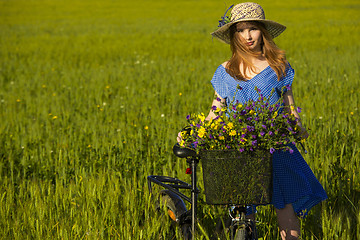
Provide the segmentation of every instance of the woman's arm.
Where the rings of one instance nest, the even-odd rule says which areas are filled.
[[[307,132],[306,128],[303,127],[301,121],[300,117],[294,106],[295,106],[295,103],[292,91],[292,89],[289,89],[284,95],[284,103],[287,111],[292,114],[298,119],[298,123],[297,124],[300,128],[301,129],[299,135],[302,139],[304,139],[308,138],[309,134]],[[294,107],[291,107],[292,106]]]
[[[225,99],[223,99],[216,91],[215,94],[215,98],[212,103],[210,111],[208,115],[205,119],[206,121],[210,121],[210,120],[215,118],[217,115],[213,109],[213,106],[216,106],[217,111],[218,110],[222,109],[225,105]]]

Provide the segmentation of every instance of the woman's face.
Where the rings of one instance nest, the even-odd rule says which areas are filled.
[[[237,23],[236,28],[237,35],[244,44],[251,50],[255,52],[259,52],[262,51],[262,35],[261,31],[254,23],[248,22],[239,22],[241,23]]]

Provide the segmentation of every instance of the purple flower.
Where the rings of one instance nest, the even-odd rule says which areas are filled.
[[[197,129],[198,128],[201,127],[201,124],[196,124]]]
[[[297,112],[300,113],[301,113],[301,108],[299,107],[297,107]]]
[[[254,151],[255,150],[251,147],[250,146],[250,151]]]
[[[255,141],[252,141],[252,145],[255,146],[257,145],[257,140],[253,140]]]
[[[295,151],[294,150],[290,148],[289,151],[290,155],[291,154]]]
[[[257,117],[256,116],[254,120],[256,121],[259,121],[259,118]]]
[[[252,135],[252,138],[255,139],[258,137],[256,135]]]
[[[196,149],[198,145],[198,141],[197,141],[193,142],[194,149],[195,147]]]
[[[268,134],[271,136],[273,136],[275,134],[271,131],[270,130]]]
[[[244,138],[246,137],[246,134],[242,134],[241,137]]]
[[[189,120],[190,119],[190,115],[187,115],[186,119]]]
[[[285,86],[287,90],[291,90],[291,86],[289,85],[287,85]]]
[[[234,113],[233,118],[236,119],[237,115],[235,114]]]
[[[219,102],[221,102],[221,99],[217,97],[216,100]]]
[[[248,117],[247,120],[250,121],[252,120],[252,117]]]
[[[231,147],[228,145],[226,145],[226,148],[230,149]]]
[[[264,130],[263,132],[262,130],[260,133],[261,136],[264,136],[265,134]]]
[[[215,105],[214,106],[213,105],[211,109],[215,111],[217,108]]]
[[[266,125],[262,125],[263,128],[266,129],[267,129]]]
[[[293,131],[293,128],[291,127],[286,128],[290,131]]]
[[[272,127],[276,126],[274,125],[276,124],[272,122],[270,125]]]
[[[255,127],[251,126],[248,125],[247,128],[248,131],[250,132],[254,131]]]
[[[239,148],[240,153],[241,152],[244,152],[244,149],[243,148]]]
[[[274,148],[270,148],[270,152],[272,155],[275,151],[275,149]]]

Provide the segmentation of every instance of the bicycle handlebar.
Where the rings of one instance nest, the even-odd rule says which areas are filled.
[[[176,143],[173,148],[173,151],[176,156],[182,158],[192,157],[196,157],[197,155],[197,153],[193,150],[188,148],[184,148],[179,145],[179,143]]]

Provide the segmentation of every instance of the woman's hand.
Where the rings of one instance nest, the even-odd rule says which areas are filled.
[[[182,131],[181,130],[178,134],[177,138],[177,142],[180,143],[181,143],[182,139],[182,134],[181,136]]]

